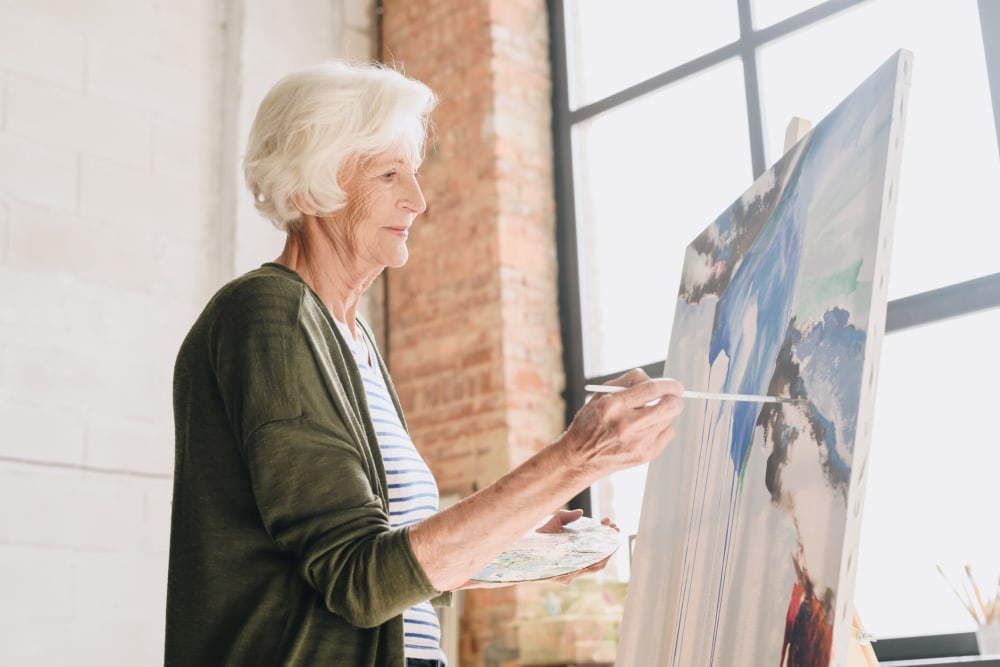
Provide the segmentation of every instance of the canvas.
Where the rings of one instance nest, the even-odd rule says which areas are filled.
[[[649,466],[616,665],[627,666],[824,666],[845,664],[853,617],[853,586],[880,347],[884,331],[889,258],[911,55],[900,50],[868,78],[687,247],[664,375],[681,380],[688,389],[796,397],[800,404],[779,404],[687,399],[674,443]]]

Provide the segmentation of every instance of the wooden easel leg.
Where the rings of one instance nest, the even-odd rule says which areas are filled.
[[[848,667],[877,667],[879,663],[871,644],[871,639],[864,630],[857,612],[855,609],[852,624],[852,632],[847,663]]]

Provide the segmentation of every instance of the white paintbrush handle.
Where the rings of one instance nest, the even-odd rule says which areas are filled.
[[[765,403],[777,403],[782,402],[797,403],[801,400],[788,397],[782,397],[742,394],[730,393],[705,392],[690,390],[685,390],[680,396],[687,398],[694,398]],[[615,393],[624,390],[625,387],[606,385],[585,385],[585,391],[593,393]]]

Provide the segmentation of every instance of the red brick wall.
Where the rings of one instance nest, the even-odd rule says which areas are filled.
[[[385,0],[382,31],[383,59],[402,65],[406,73],[429,84],[442,99],[433,116],[436,134],[421,171],[428,209],[417,221],[411,237],[409,265],[386,276],[388,360],[415,441],[434,472],[443,493],[467,494],[491,482],[556,436],[564,425],[563,374],[558,316],[552,168],[551,111],[547,16],[542,0]],[[466,596],[461,639],[463,667],[497,664],[510,654],[511,640],[504,627],[517,615],[517,598],[513,590],[472,591]]]

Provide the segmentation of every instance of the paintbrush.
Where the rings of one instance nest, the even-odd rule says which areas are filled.
[[[958,586],[957,588],[945,573],[939,563],[936,567],[938,571],[964,607],[969,611],[969,612],[979,625],[980,623],[979,617],[970,600],[966,600],[959,592]]]
[[[986,598],[986,605],[985,610],[986,614],[986,623],[989,624],[997,622],[1000,622],[1000,580],[998,580],[997,587],[991,598]]]
[[[967,576],[971,584],[972,589],[980,607],[983,613],[984,623],[988,623],[992,614],[992,609],[988,608],[981,594],[978,586],[971,572],[971,566],[967,564],[964,568]]]
[[[710,392],[686,390],[679,395],[685,398],[690,398],[714,400],[768,403],[781,403],[800,404],[804,403],[805,399],[764,395],[758,395],[731,393]],[[595,393],[615,393],[628,388],[620,386],[587,384],[584,389],[588,392]]]
[[[997,589],[993,598],[991,612],[989,622],[1000,622],[1000,577],[998,577]]]

